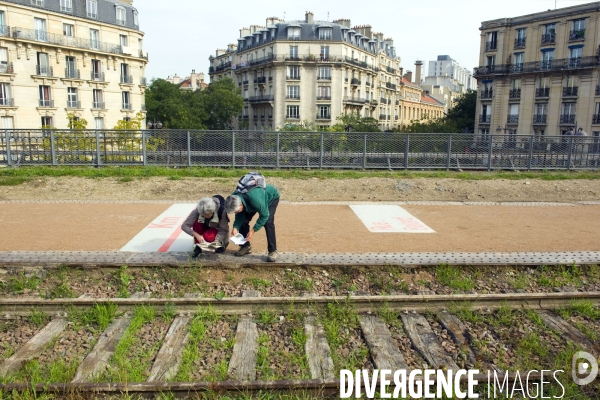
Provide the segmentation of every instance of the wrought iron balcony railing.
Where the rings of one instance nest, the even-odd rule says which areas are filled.
[[[331,119],[331,115],[327,113],[325,114],[321,113],[317,113],[319,114],[316,114],[316,119],[319,120],[329,120]]]
[[[592,120],[592,124],[600,124],[600,114],[594,114]]]
[[[129,75],[121,75],[120,79],[120,83],[123,84],[133,84],[133,76]]]
[[[480,115],[479,120],[480,123],[490,123],[491,121],[491,115]]]
[[[543,114],[534,114],[533,119],[533,123],[536,124],[546,124],[547,122],[547,115]]]
[[[485,90],[481,92],[481,99],[492,99],[493,95],[493,89],[489,89],[491,90]]]
[[[105,80],[105,73],[101,72],[91,72],[90,76],[91,78],[91,80],[95,81],[104,82]]]
[[[578,87],[564,87],[563,90],[563,97],[573,97],[578,96]]]
[[[600,96],[600,85],[597,85],[595,90],[595,94],[596,96]]]
[[[329,95],[325,96],[317,96],[317,101],[331,100],[331,96]]]
[[[384,114],[380,114],[379,119],[382,120],[386,120],[386,115]]]
[[[495,41],[489,41],[487,42],[486,43],[486,51],[492,51],[497,50],[497,42]]]
[[[14,74],[14,67],[12,62],[5,64],[0,64],[0,73],[13,74]]]
[[[319,76],[318,75],[317,80],[325,80],[329,81],[331,80],[331,76]]]
[[[287,114],[286,117],[286,119],[300,119],[300,118],[299,114]]]
[[[105,107],[105,103],[103,102],[93,102],[92,104],[92,108],[95,109],[104,109]]]
[[[0,106],[5,107],[10,107],[14,106],[14,99],[12,98],[0,98]]]
[[[585,40],[585,29],[581,29],[579,30],[571,30],[569,36],[569,41]]]
[[[356,78],[352,78],[351,81],[351,85],[352,85],[356,86],[361,85],[361,81],[360,80]]]
[[[524,48],[526,45],[526,38],[516,38],[514,43],[514,47],[515,49]]]
[[[130,103],[122,103],[122,109],[125,110],[132,110],[132,104]]]
[[[521,96],[521,89],[513,89],[509,91],[509,98],[520,98]]]
[[[266,77],[262,76],[264,77],[259,77],[254,80],[254,83],[261,84],[265,84],[266,82]]]
[[[287,80],[300,80],[300,75],[287,75]]]
[[[81,102],[79,101],[67,101],[67,108],[70,108],[77,109],[81,108]]]
[[[386,67],[388,73],[395,74],[396,74],[397,70],[393,68],[388,66],[389,67]]]
[[[380,103],[383,104],[388,104],[388,100],[387,99],[382,97],[381,99],[380,97]]]
[[[65,78],[68,79],[79,79],[81,78],[79,69],[66,68],[65,71]]]
[[[9,26],[4,25],[0,25],[0,36],[5,37],[10,37],[11,35],[11,30]]]
[[[51,100],[40,99],[39,102],[39,107],[53,108],[54,106],[54,102],[55,101]]]
[[[518,113],[517,115],[508,115],[507,118],[507,123],[514,124],[514,123],[518,123],[519,117]]]
[[[74,47],[84,49],[91,49],[114,54],[123,54],[122,50],[122,46],[110,43],[102,42],[95,40],[86,39],[69,36],[55,34],[44,31],[17,27],[13,27],[12,30],[12,37],[16,39],[28,40],[70,47]]]
[[[288,94],[286,97],[287,99],[300,100],[300,95],[298,94]]]
[[[345,96],[343,100],[344,102],[351,103],[357,103],[362,104],[366,102],[367,101],[363,98],[361,98]]]
[[[274,95],[263,95],[261,96],[253,96],[248,98],[248,100],[250,103],[254,103],[269,102],[274,101]]]
[[[147,78],[145,77],[141,77],[140,80],[140,85],[143,86],[147,86]]]
[[[574,114],[564,114],[560,115],[560,124],[574,124],[576,115]]]
[[[551,34],[542,34],[541,39],[541,43],[542,45],[549,44],[554,44],[555,42],[555,34],[553,33]]]
[[[518,73],[523,71],[523,63],[514,63],[516,64],[512,64],[512,72]]]
[[[549,97],[549,93],[550,89],[548,88],[537,88],[536,91],[536,97]]]
[[[474,70],[474,76],[479,77],[489,75],[524,74],[546,71],[561,71],[579,69],[592,69],[600,67],[600,58],[595,56],[575,58],[558,59],[543,61],[527,62],[522,64],[522,68],[515,69],[513,64],[502,64],[476,67]]]
[[[36,75],[39,76],[44,76],[53,77],[53,68],[49,66],[41,65],[37,65],[36,68]]]
[[[386,88],[387,88],[391,89],[396,90],[396,85],[390,82],[386,82]]]

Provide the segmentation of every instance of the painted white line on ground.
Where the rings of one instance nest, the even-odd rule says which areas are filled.
[[[367,228],[370,232],[383,233],[436,233],[430,228],[411,214],[399,206],[393,205],[351,205],[350,207]]]
[[[119,251],[136,252],[157,252],[190,251],[193,243],[192,237],[184,233],[180,228],[182,224],[196,205],[194,204],[174,204],[154,220],[140,232],[128,243]]]

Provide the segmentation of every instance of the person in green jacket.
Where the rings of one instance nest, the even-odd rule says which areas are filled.
[[[246,243],[234,254],[237,256],[243,256],[252,252],[251,241],[254,233],[259,231],[264,226],[266,233],[268,245],[268,261],[273,262],[277,260],[278,255],[277,251],[274,219],[279,200],[280,195],[278,191],[274,186],[267,184],[266,188],[256,187],[243,194],[236,191],[232,195],[228,196],[225,202],[225,209],[228,214],[236,213],[232,231],[232,236],[236,236],[239,231],[246,239]],[[259,216],[254,226],[251,230],[250,228],[250,222],[257,212]]]

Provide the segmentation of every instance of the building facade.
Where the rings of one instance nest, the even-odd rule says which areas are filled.
[[[481,28],[480,67],[476,68],[474,74],[478,81],[479,91],[477,106],[476,132],[484,136],[493,133],[522,134],[532,135],[541,140],[544,136],[561,134],[579,128],[598,136],[600,129],[600,51],[600,2],[557,9],[524,16],[483,22]]]
[[[432,97],[444,104],[446,113],[451,109],[458,98],[469,90],[477,90],[477,81],[469,70],[460,66],[457,61],[446,55],[439,55],[436,61],[430,61],[427,76],[422,80],[421,85],[424,90]]]
[[[146,86],[144,71],[149,59],[143,48],[143,34],[139,29],[138,13],[129,0],[0,0],[0,128],[37,129],[48,126],[63,129],[68,127],[67,114],[88,121],[87,128],[94,129],[113,128],[119,120],[133,117],[140,112],[145,115],[144,93]]]
[[[192,70],[191,74],[183,79],[176,74],[172,76],[167,77],[166,81],[173,84],[178,85],[181,90],[192,91],[198,90],[202,90],[207,89],[208,85],[205,81],[205,74],[202,72],[197,74],[195,70]]]
[[[392,130],[401,123],[400,112],[402,69],[392,39],[373,31],[370,25],[351,27],[350,20],[342,19],[333,22],[315,21],[312,12],[307,12],[303,21],[284,21],[277,18],[267,18],[265,26],[253,26],[241,29],[237,44],[230,44],[226,50],[217,50],[216,55],[210,58],[211,66],[209,72],[212,81],[230,76],[240,87],[246,103],[240,119],[241,125],[251,130],[274,130],[289,124],[314,123],[321,129],[336,124],[338,116],[350,112],[377,119],[381,130]]]

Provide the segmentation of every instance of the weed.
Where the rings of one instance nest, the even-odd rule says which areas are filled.
[[[118,179],[119,184],[120,183],[126,183],[130,182],[134,180],[133,177],[127,176],[125,176]]]
[[[0,177],[0,186],[17,186],[29,181],[31,179],[24,177]]]
[[[273,371],[269,366],[268,358],[269,352],[269,339],[268,335],[264,334],[260,334],[258,340],[258,347],[256,363],[257,367],[257,372],[259,372],[264,380],[268,380],[272,378]]]
[[[386,301],[377,311],[377,315],[383,319],[388,325],[401,329],[402,325],[398,317],[398,314],[391,310]]]
[[[175,305],[172,303],[166,303],[163,310],[161,314],[161,316],[167,323],[171,322],[177,313]]]
[[[13,277],[8,280],[7,287],[9,291],[19,294],[23,293],[25,289],[32,291],[36,290],[39,285],[43,280],[35,276],[28,277],[24,274],[21,274],[16,277]]]
[[[312,280],[306,278],[302,278],[298,272],[294,270],[294,271],[286,271],[286,275],[288,279],[290,279],[292,287],[298,290],[308,291],[312,290],[313,284]]]
[[[44,312],[39,310],[32,310],[29,315],[29,320],[38,328],[44,326],[50,321],[50,317]]]
[[[75,308],[71,308],[68,314],[71,321],[77,324],[86,326],[89,325],[95,325],[102,331],[104,331],[116,316],[117,305],[109,302],[104,304],[96,304],[91,308],[84,311],[81,311]]]
[[[261,278],[249,277],[243,279],[243,283],[244,283],[256,289],[260,289],[269,287],[272,285],[272,281],[265,279]]]
[[[496,318],[498,322],[502,325],[509,327],[513,324],[513,313],[509,306],[505,303],[501,305],[501,306],[496,313]]]
[[[278,320],[274,312],[267,310],[263,310],[258,313],[257,319],[257,323],[258,322],[264,325],[270,325],[274,323]]]
[[[441,264],[436,269],[436,277],[440,284],[444,285],[457,290],[468,291],[474,288],[475,284],[469,276],[465,276],[464,271],[456,267],[451,266],[446,264]]]
[[[450,308],[451,312],[457,315],[461,319],[470,323],[475,324],[484,323],[485,319],[481,314],[473,309],[470,303],[463,302],[465,303],[460,303],[456,304],[456,303],[451,304]]]
[[[225,292],[221,290],[219,291],[214,295],[215,299],[219,300],[223,300],[221,299],[225,298]]]
[[[516,278],[512,278],[510,284],[511,282],[512,287],[517,290],[521,290],[525,288],[527,285],[527,277],[523,274],[517,274]]]

